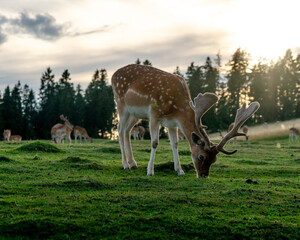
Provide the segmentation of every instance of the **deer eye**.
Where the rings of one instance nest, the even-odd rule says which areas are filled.
[[[198,159],[201,161],[204,161],[204,156],[203,155],[199,155]]]

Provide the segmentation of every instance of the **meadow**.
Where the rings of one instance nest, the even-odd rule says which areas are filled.
[[[161,140],[157,151],[155,165],[155,175],[151,177],[146,176],[147,166],[150,155],[150,140],[133,141],[133,150],[139,169],[128,171],[122,170],[120,149],[117,141],[103,140],[96,140],[91,144],[54,145],[49,141],[0,142],[0,239],[300,239],[300,180],[299,176],[300,152],[300,143],[289,144],[287,137],[226,144],[228,150],[238,149],[237,153],[231,156],[219,154],[217,162],[211,167],[210,179],[197,179],[191,159],[188,143],[184,141],[179,141],[179,152],[182,166],[186,175],[180,178],[173,169],[172,151],[168,140]]]

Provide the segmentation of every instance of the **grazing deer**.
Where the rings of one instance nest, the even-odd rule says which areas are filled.
[[[22,141],[22,136],[18,135],[11,135],[10,137],[10,141]]]
[[[185,138],[184,134],[179,130],[181,129],[178,129],[178,139],[180,140],[184,140]]]
[[[61,143],[64,138],[67,138],[69,144],[71,144],[71,134],[73,127],[73,126],[66,117],[63,116],[65,115],[60,115],[60,119],[64,121],[64,124],[59,123],[54,125],[51,130],[51,136],[53,141],[58,144],[59,143]]]
[[[79,136],[80,142],[81,144],[82,138],[84,138],[86,143],[88,140],[91,144],[93,142],[91,136],[90,138],[85,128],[79,126],[75,126],[73,130],[74,138],[75,139],[75,143],[77,143],[77,139]]]
[[[300,135],[299,130],[297,128],[293,127],[289,129],[290,133],[289,134],[289,142],[293,142],[295,138],[295,142],[298,142],[299,141],[298,138]]]
[[[134,126],[131,130],[131,136],[132,136],[134,140],[138,140],[139,131],[137,126]]]
[[[245,125],[242,127],[242,131],[245,135],[245,141],[248,141],[249,136],[247,134],[249,129],[247,125]]]
[[[10,139],[11,134],[11,130],[7,129],[6,130],[5,129],[3,133],[4,141],[9,141]]]
[[[159,128],[161,124],[169,129],[170,142],[173,150],[174,168],[180,177],[185,174],[180,164],[177,146],[178,145],[177,136],[178,128],[183,132],[189,143],[191,151],[192,160],[197,173],[197,177],[208,177],[211,164],[215,162],[217,154],[220,152],[231,155],[237,151],[229,152],[224,149],[224,145],[232,138],[236,136],[244,136],[244,133],[238,133],[240,126],[260,107],[258,102],[251,103],[247,109],[245,104],[238,110],[232,130],[217,144],[211,142],[206,132],[201,120],[202,116],[217,102],[218,98],[215,94],[211,93],[200,94],[192,101],[188,87],[183,77],[162,71],[153,67],[133,64],[124,67],[116,71],[112,77],[112,84],[119,117],[118,129],[120,146],[122,155],[122,163],[125,170],[133,169],[137,168],[137,164],[133,156],[129,135],[131,130],[139,119],[149,119],[150,132],[151,138],[151,153],[147,171],[148,176],[154,175],[154,162],[156,150],[159,142]]]
[[[142,126],[138,126],[138,137],[140,140],[144,140],[144,136],[146,132],[146,129]]]

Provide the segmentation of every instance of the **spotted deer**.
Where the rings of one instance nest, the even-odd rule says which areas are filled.
[[[91,144],[93,142],[91,136],[90,138],[85,128],[79,126],[75,126],[73,130],[74,138],[75,139],[75,143],[77,143],[77,138],[81,139],[80,140],[80,144],[82,140],[83,137],[86,143],[88,140]]]
[[[132,136],[134,140],[138,140],[139,136],[139,131],[137,126],[134,126],[131,130],[131,136]]]
[[[249,129],[247,125],[245,125],[242,127],[242,131],[245,135],[245,141],[248,141],[249,137],[247,134],[249,130]]]
[[[138,126],[138,137],[140,140],[144,140],[144,136],[146,132],[146,129],[142,126]]]
[[[73,129],[73,126],[69,121],[64,115],[60,115],[60,119],[64,121],[64,124],[59,123],[54,125],[51,130],[51,136],[53,141],[58,144],[61,143],[66,138],[69,144],[71,144],[71,133]]]
[[[22,141],[22,136],[18,135],[11,135],[10,137],[10,141]]]
[[[3,133],[4,141],[10,141],[11,131],[12,130],[6,129],[5,129]]]
[[[151,149],[150,160],[147,169],[147,175],[150,176],[154,175],[154,162],[156,150],[159,143],[159,128],[161,124],[169,129],[169,137],[172,148],[174,161],[174,170],[181,176],[185,175],[179,160],[178,149],[178,128],[182,131],[189,143],[191,152],[192,160],[198,177],[209,177],[210,166],[216,161],[216,156],[220,152],[230,155],[237,151],[229,152],[224,149],[224,145],[232,138],[236,136],[244,136],[244,133],[237,132],[241,126],[259,107],[259,102],[253,102],[247,109],[245,103],[237,112],[233,128],[224,137],[218,144],[211,142],[206,131],[206,126],[202,125],[202,116],[217,102],[218,98],[214,93],[199,94],[192,102],[188,87],[184,79],[180,76],[168,73],[153,67],[133,64],[124,67],[116,71],[112,77],[112,85],[118,112],[119,120],[118,129],[123,168],[126,170],[137,168],[137,164],[133,156],[130,140],[130,131],[139,119],[149,119],[150,132],[151,138]]]
[[[293,127],[289,129],[289,142],[293,142],[293,141],[297,142],[299,141],[298,138],[300,135],[300,133],[298,129],[294,127]]]

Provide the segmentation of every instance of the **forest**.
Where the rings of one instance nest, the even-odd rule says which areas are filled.
[[[192,99],[199,93],[210,92],[216,93],[219,98],[218,103],[204,116],[203,121],[211,132],[226,129],[234,119],[236,111],[243,102],[259,101],[262,106],[247,123],[249,125],[267,122],[283,121],[300,117],[300,54],[295,55],[289,48],[285,53],[283,57],[279,57],[276,61],[259,60],[254,64],[250,65],[251,55],[244,50],[238,48],[227,63],[223,67],[220,53],[216,55],[215,60],[208,56],[202,65],[197,65],[192,61],[185,72],[176,67],[173,73],[184,77],[189,87]],[[3,103],[0,106],[0,129],[11,129],[12,133],[21,135],[23,139],[49,139],[51,126],[62,121],[58,118],[61,114],[66,115],[72,124],[85,127],[91,137],[109,138],[116,129],[117,117],[112,89],[107,72],[104,68],[95,70],[91,81],[85,90],[79,85],[75,86],[71,80],[71,73],[66,69],[57,82],[50,66],[41,75],[39,92],[35,93],[27,84],[23,86],[19,80],[11,89],[8,85],[2,94],[0,92],[0,98]],[[136,64],[153,65],[149,60],[141,61],[137,59]]]

